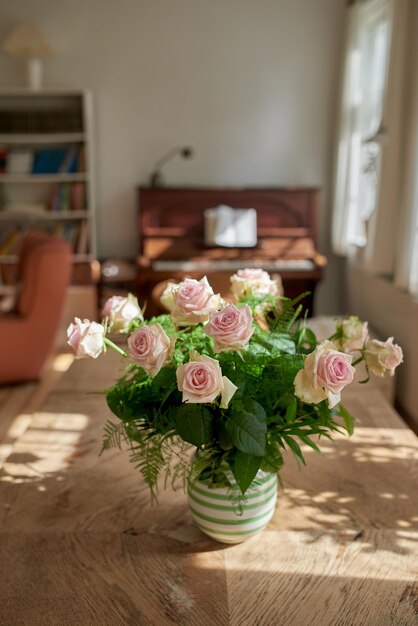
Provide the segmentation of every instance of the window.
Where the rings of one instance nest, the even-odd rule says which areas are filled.
[[[349,10],[349,20],[346,59],[344,75],[334,203],[333,244],[335,253],[346,255],[351,246],[363,247],[367,242],[367,225],[377,206],[379,194],[382,152],[387,138],[387,131],[383,123],[384,115],[392,24],[392,0],[369,0],[368,2],[355,4]]]

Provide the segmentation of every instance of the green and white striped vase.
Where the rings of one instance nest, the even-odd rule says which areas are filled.
[[[274,514],[277,498],[277,475],[259,471],[243,497],[238,501],[233,490],[223,487],[209,487],[207,481],[196,481],[188,488],[189,506],[194,520],[203,532],[219,542],[226,543],[240,543],[250,538],[265,528]]]

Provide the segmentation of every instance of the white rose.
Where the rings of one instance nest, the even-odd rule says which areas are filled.
[[[67,330],[68,343],[74,351],[77,358],[83,358],[87,357],[96,358],[104,351],[104,329],[103,325],[96,322],[92,322],[87,319],[82,320],[76,317],[73,323],[70,324]]]
[[[391,337],[384,342],[372,339],[366,343],[364,355],[367,367],[368,367],[369,371],[375,375],[382,377],[388,372],[393,377],[396,367],[403,362],[403,352],[400,346],[393,343],[393,337]]]
[[[337,331],[342,335],[338,340],[337,344],[340,350],[347,352],[350,352],[362,349],[368,338],[368,322],[363,322],[356,316],[350,316],[337,324]]]
[[[102,311],[102,316],[108,320],[108,328],[113,332],[118,332],[122,333],[127,331],[131,323],[134,319],[143,320],[143,316],[136,297],[129,293],[127,297],[117,296],[113,296],[106,301]]]
[[[281,280],[279,276],[274,281],[267,272],[259,268],[251,269],[238,270],[230,279],[231,283],[231,292],[237,302],[242,298],[252,296],[259,297],[267,295],[281,295],[282,291]]]

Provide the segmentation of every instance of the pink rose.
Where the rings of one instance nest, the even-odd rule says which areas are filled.
[[[190,361],[183,365],[179,365],[176,375],[179,390],[183,392],[182,402],[199,403],[210,403],[214,401],[217,396],[221,395],[221,408],[227,408],[228,405],[237,388],[227,377],[223,376],[218,361],[207,356],[198,354],[196,351],[190,351]]]
[[[317,346],[315,350],[306,357],[303,369],[298,372],[294,381],[295,389],[295,395],[305,402],[316,404],[327,398],[329,407],[332,408],[340,402],[342,389],[353,381],[355,369],[351,364],[353,356],[335,350],[334,344],[329,341],[325,341]]]
[[[375,375],[382,377],[388,372],[393,377],[396,367],[403,362],[403,353],[402,348],[398,345],[393,343],[393,337],[391,337],[384,342],[372,339],[366,343],[364,355],[365,361],[369,371]]]
[[[174,350],[175,338],[169,338],[162,327],[159,323],[155,323],[148,326],[142,326],[131,334],[128,339],[128,355],[147,372],[149,376],[154,377],[161,369],[164,365],[170,361]]]
[[[76,317],[73,322],[68,327],[67,331],[68,343],[74,351],[77,358],[83,358],[87,357],[96,358],[104,351],[104,328],[101,324],[84,319],[83,321]]]
[[[337,333],[341,335],[337,343],[339,349],[345,352],[350,352],[362,349],[368,337],[368,322],[363,322],[356,316],[351,316],[337,323]]]
[[[252,269],[248,269],[239,270],[230,278],[231,284],[231,291],[236,301],[239,301],[241,298],[251,296],[278,295],[282,295],[282,289],[281,280],[279,276],[274,281],[267,272],[259,268]]]
[[[187,278],[183,281],[177,284],[169,283],[161,297],[161,302],[170,312],[174,321],[180,325],[195,325],[208,320],[211,313],[216,311],[220,308],[221,299],[219,294],[215,295],[205,276],[199,281]]]
[[[108,323],[108,328],[113,332],[127,332],[132,321],[135,319],[143,320],[143,316],[136,297],[129,293],[127,297],[117,296],[113,296],[106,301],[102,311],[102,317],[107,319]]]
[[[252,315],[250,307],[248,305],[238,308],[234,305],[230,304],[220,311],[211,315],[210,320],[204,328],[205,332],[214,339],[214,348],[215,352],[220,352],[230,350],[240,350],[246,347],[253,333],[252,322]]]

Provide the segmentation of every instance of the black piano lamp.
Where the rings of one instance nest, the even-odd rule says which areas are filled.
[[[172,149],[162,156],[156,163],[153,171],[150,177],[149,183],[151,187],[162,187],[164,184],[164,179],[162,175],[161,170],[164,165],[178,154],[180,154],[183,158],[187,159],[193,157],[193,148],[189,146],[183,147],[177,147]]]

